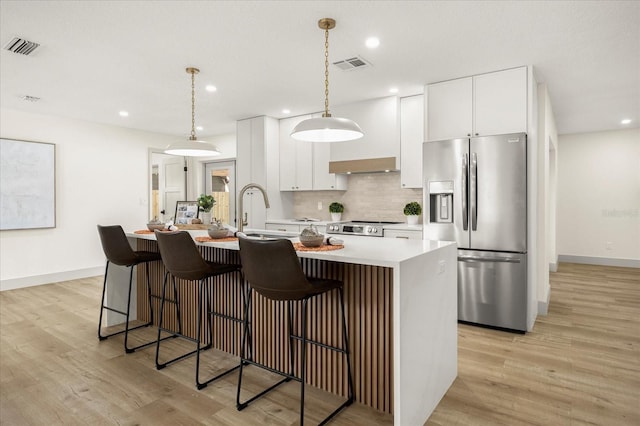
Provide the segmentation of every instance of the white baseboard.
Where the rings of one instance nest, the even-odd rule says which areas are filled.
[[[555,259],[550,262],[549,265],[549,271],[552,272],[557,272],[558,264],[558,256],[555,256]]]
[[[548,310],[550,298],[550,287],[547,287],[546,292],[546,296],[545,294],[544,300],[538,300],[538,314],[541,315],[546,315],[548,314]]]
[[[640,259],[611,258],[584,256],[566,255],[558,255],[558,262],[576,263],[596,265],[609,266],[640,268]]]
[[[12,279],[0,280],[0,291],[16,289],[65,281],[104,275],[104,266],[100,266],[90,268],[39,275]]]

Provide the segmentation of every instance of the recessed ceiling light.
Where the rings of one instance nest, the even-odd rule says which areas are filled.
[[[119,114],[121,117],[128,117],[129,115],[130,114],[126,111],[120,111]]]
[[[198,126],[197,125],[196,130],[201,131],[203,130],[203,127],[202,126]]]
[[[398,93],[399,89],[395,87],[393,87],[389,89],[389,92],[392,93]]]
[[[284,114],[289,114],[291,111],[288,109],[283,109],[282,112]]]
[[[217,90],[216,86],[212,85],[208,85],[204,88],[209,92],[216,92]]]
[[[370,37],[366,39],[365,43],[367,47],[371,49],[379,47],[380,41],[377,37]]]
[[[632,120],[630,119],[623,119],[622,121],[621,119],[621,124],[630,124]]]

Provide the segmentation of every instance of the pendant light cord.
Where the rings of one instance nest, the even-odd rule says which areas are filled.
[[[192,126],[190,140],[197,140],[197,138],[195,132],[195,70],[191,70],[191,75],[192,97],[192,104],[191,102],[192,110]]]
[[[329,62],[328,58],[329,52],[328,54],[329,44],[329,25],[327,24],[325,28],[325,111],[322,117],[331,117],[331,114],[329,112]]]

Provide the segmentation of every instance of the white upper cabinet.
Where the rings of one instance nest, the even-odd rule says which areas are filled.
[[[426,96],[425,121],[428,140],[443,140],[470,136],[472,131],[472,115],[473,79],[469,77],[428,85],[426,89]]]
[[[311,115],[299,116],[280,120],[279,150],[280,156],[280,191],[313,190],[313,143],[294,140],[290,135],[293,129],[298,123],[311,117]]]
[[[466,137],[523,132],[527,132],[527,67],[511,69],[427,85],[426,90],[427,95],[425,113],[426,132],[430,141]]]
[[[342,161],[392,157],[396,158],[396,169],[399,165],[400,148],[399,113],[399,102],[396,96],[364,101],[335,107],[330,111],[333,116],[351,119],[359,125],[364,133],[362,138],[347,142],[331,143],[330,154],[331,161]]]
[[[320,114],[297,116],[280,120],[279,152],[280,156],[280,191],[334,190],[347,190],[347,176],[329,173],[330,149],[330,143],[316,143],[294,140],[290,135],[294,127],[303,120],[321,116]]]
[[[473,85],[474,95],[474,136],[479,136],[523,132],[527,132],[527,72],[526,67],[522,67],[503,71],[475,76]]]
[[[347,190],[347,176],[342,174],[329,173],[330,150],[332,143],[313,143],[313,190]]]
[[[422,144],[424,141],[424,95],[418,95],[414,96],[406,97],[400,99],[400,141],[401,155],[400,159],[401,185],[402,188],[422,188]]]

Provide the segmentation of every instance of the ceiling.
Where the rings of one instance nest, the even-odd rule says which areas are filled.
[[[192,65],[202,70],[196,77],[196,124],[203,127],[199,137],[235,132],[235,120],[264,114],[279,118],[323,110],[324,104],[324,34],[317,26],[318,18],[333,17],[338,23],[329,36],[331,63],[358,55],[370,62],[372,67],[347,71],[330,66],[330,104],[336,105],[389,95],[389,87],[398,87],[398,97],[422,93],[424,84],[523,65],[533,65],[538,83],[547,83],[559,133],[588,132],[621,128],[621,118],[633,119],[629,126],[637,128],[640,117],[640,2],[634,1],[469,1],[12,1],[0,1],[0,45],[5,46],[15,35],[42,45],[29,56],[0,50],[0,99],[2,108],[67,117],[173,135],[188,135],[191,128],[191,81],[184,68]],[[363,42],[370,36],[377,36],[381,43],[377,49],[368,49]],[[212,94],[203,90],[206,84],[214,84],[218,90]],[[24,95],[39,97],[38,103],[23,100]],[[117,114],[123,109],[130,113],[125,119]]]

